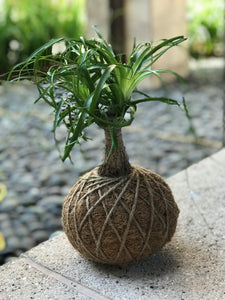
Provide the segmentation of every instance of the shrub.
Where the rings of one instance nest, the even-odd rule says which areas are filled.
[[[36,49],[51,39],[62,36],[76,39],[77,38],[84,33],[84,0],[68,1],[70,0],[37,0],[33,1],[27,0],[3,0],[0,4],[0,55],[1,59],[0,70],[0,74],[7,72],[14,65],[22,61]]]
[[[222,45],[224,30],[224,4],[222,0],[200,0],[198,1],[190,0],[188,8],[189,33],[190,51],[193,56],[198,56],[205,55],[203,56],[216,55],[222,55]]]

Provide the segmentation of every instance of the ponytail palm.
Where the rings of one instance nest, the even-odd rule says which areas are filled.
[[[144,79],[151,76],[159,76],[163,73],[170,73],[176,75],[180,80],[180,76],[174,72],[167,70],[152,70],[151,67],[163,54],[171,48],[178,45],[186,39],[182,36],[164,40],[155,47],[150,43],[144,43],[133,46],[133,49],[127,60],[127,64],[123,64],[114,53],[112,48],[102,37],[96,29],[99,39],[86,40],[82,37],[78,40],[61,39],[53,40],[46,44],[30,56],[25,63],[19,65],[14,71],[18,72],[21,79],[30,75],[35,82],[39,90],[40,95],[37,100],[42,99],[54,109],[55,115],[53,130],[55,132],[62,123],[66,124],[68,129],[64,152],[62,156],[63,161],[68,158],[73,147],[80,142],[80,138],[86,139],[84,133],[84,129],[94,123],[102,128],[109,127],[113,138],[113,145],[117,148],[117,143],[115,129],[121,128],[131,124],[138,104],[142,102],[151,101],[160,101],[172,105],[181,105],[176,100],[165,97],[152,97],[136,89],[137,85]],[[60,42],[65,42],[65,50],[59,55],[45,55],[46,52],[49,53],[48,49]],[[68,92],[69,97],[56,100],[56,93],[58,88],[62,88]],[[131,96],[133,92],[139,95],[139,99],[132,100]],[[43,65],[49,64],[49,70],[44,71]]]
[[[87,40],[81,37],[78,41],[60,39],[51,41],[31,55],[29,59],[16,70],[20,78],[29,77],[37,84],[40,95],[37,100],[42,99],[53,108],[55,115],[53,128],[54,134],[60,125],[64,123],[68,129],[62,161],[70,157],[71,150],[75,145],[80,143],[80,139],[87,139],[84,133],[85,128],[94,123],[105,130],[105,153],[103,164],[82,176],[73,187],[65,199],[63,204],[62,221],[64,230],[71,244],[86,258],[103,263],[123,265],[143,259],[152,253],[161,249],[166,243],[170,241],[175,231],[179,210],[168,185],[159,175],[140,167],[130,164],[121,135],[121,128],[130,125],[134,119],[135,113],[139,103],[150,101],[160,101],[167,104],[181,106],[178,101],[165,97],[153,97],[137,89],[136,86],[144,79],[150,76],[159,76],[163,73],[169,72],[180,78],[175,72],[164,70],[151,70],[152,65],[167,51],[185,40],[182,36],[164,40],[154,48],[151,43],[135,45],[125,64],[115,55],[111,47],[97,31],[99,40]],[[65,50],[57,56],[47,55],[49,48],[59,42],[64,42]],[[58,89],[63,89],[68,97],[58,99],[56,95]],[[132,93],[136,93],[139,96],[132,100]],[[185,112],[187,113],[185,102],[183,102]],[[45,71],[46,64],[50,67]]]

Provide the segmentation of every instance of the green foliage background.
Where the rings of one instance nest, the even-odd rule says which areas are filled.
[[[22,61],[32,53],[36,49],[53,38],[62,37],[77,38],[84,33],[85,25],[85,0],[33,0],[0,0],[0,67],[0,74],[7,72],[14,65]]]
[[[225,5],[223,0],[188,0],[188,19],[190,51],[192,56],[197,56],[222,55],[223,48],[224,30]]]

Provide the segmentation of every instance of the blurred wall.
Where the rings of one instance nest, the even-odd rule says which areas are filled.
[[[95,36],[95,32],[92,28],[93,25],[98,27],[98,29],[104,37],[106,39],[108,39],[109,35],[110,17],[110,12],[108,0],[86,0],[86,12],[87,28],[86,37],[89,38]]]
[[[183,35],[187,36],[187,22],[186,18],[187,12],[186,0],[124,0],[124,13],[126,28],[126,51],[128,54],[132,47],[134,38],[135,37],[137,42],[145,42],[152,41],[158,43],[160,39],[173,37],[179,35]],[[87,5],[88,37],[93,36],[93,31],[91,28],[92,25],[97,25],[99,29],[106,39],[108,39],[109,35],[110,22],[111,18],[109,6],[109,1],[93,0],[86,0]],[[186,42],[180,46],[171,49],[155,64],[154,68],[170,69],[185,77],[188,73],[188,52]],[[148,87],[157,87],[160,83],[158,79],[152,77],[144,83]],[[168,81],[174,79],[171,75],[167,74],[164,78]]]
[[[179,35],[183,35],[187,37],[187,18],[186,20],[187,11],[186,0],[141,0],[137,1],[133,0],[126,0],[126,7],[127,39],[127,49],[131,48],[133,37],[136,36],[138,42],[152,41],[157,42],[164,38],[170,38]],[[155,63],[154,68],[170,69],[185,77],[188,73],[188,58],[187,41],[180,46],[172,48]],[[160,84],[159,79],[151,77],[145,84],[147,85],[156,87]],[[164,74],[163,78],[169,82],[175,78],[169,74]]]

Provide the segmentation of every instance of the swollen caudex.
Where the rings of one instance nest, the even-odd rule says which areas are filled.
[[[158,175],[143,168],[131,165],[131,171],[127,176],[113,177],[105,177],[99,175],[99,167],[81,177],[71,190],[64,202],[63,209],[63,226],[66,234],[73,247],[79,251],[83,256],[94,261],[110,264],[125,265],[140,260],[161,249],[172,237],[175,231],[179,210],[174,200],[171,190],[164,180]]]

